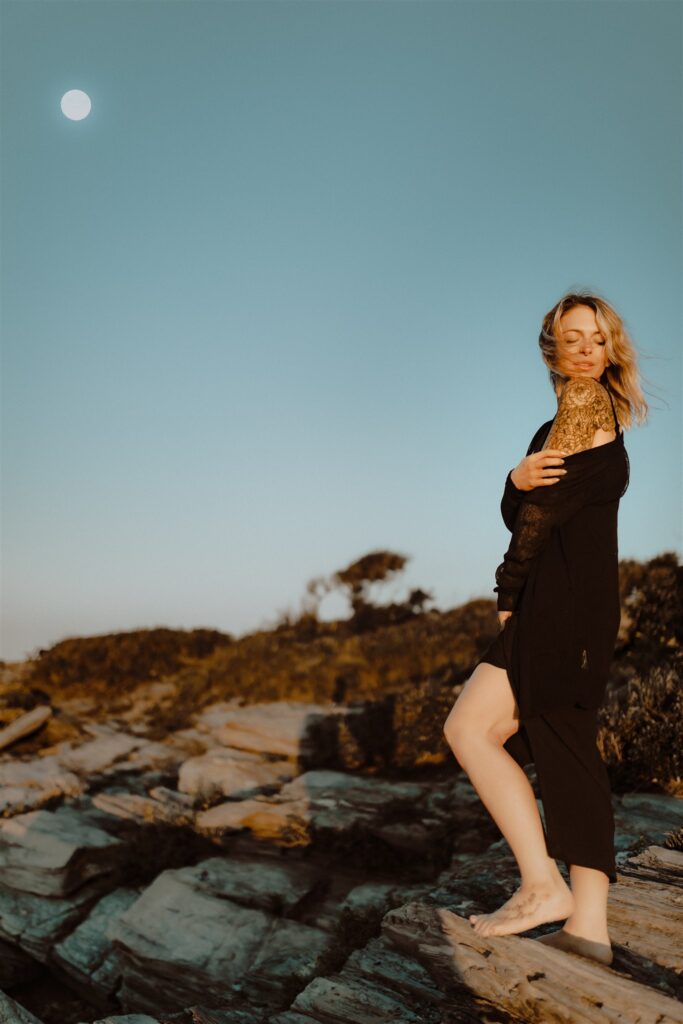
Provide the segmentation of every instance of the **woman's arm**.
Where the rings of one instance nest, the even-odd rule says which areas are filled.
[[[517,505],[509,548],[495,573],[498,610],[515,610],[520,592],[528,576],[533,561],[548,540],[551,530],[569,519],[585,504],[590,502],[599,479],[590,465],[571,463],[565,463],[566,474],[550,486],[539,486],[527,491],[521,499],[510,490],[506,511],[510,514],[513,502]],[[594,399],[587,400],[591,382],[583,378],[572,378],[564,386],[557,415],[549,433],[547,443],[561,450],[574,452],[591,447],[596,429],[605,427],[604,406]],[[599,387],[609,405],[609,400],[601,386],[594,382]]]
[[[516,487],[511,478],[512,470],[506,476],[503,494],[501,500],[500,507],[503,520],[508,530],[513,531],[517,512],[526,492]]]
[[[512,474],[522,466],[524,459],[507,474],[500,506],[501,514],[506,527],[513,532],[517,512],[522,501],[533,485],[535,479],[539,484],[542,478],[547,477],[547,484],[555,483],[557,475],[565,472],[558,467],[560,453],[559,449],[546,448],[544,456],[539,453],[534,466],[527,468],[526,472],[522,474],[522,479],[529,485],[524,488],[519,487],[512,479]],[[539,441],[547,429],[549,421],[545,421],[534,434],[527,448],[525,459],[535,452]]]

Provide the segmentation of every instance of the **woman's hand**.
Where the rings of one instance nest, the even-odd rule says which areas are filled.
[[[506,620],[514,613],[509,610],[502,610],[497,612],[500,628],[502,629]]]
[[[510,474],[512,482],[518,489],[525,491],[538,486],[546,486],[559,482],[560,476],[566,474],[566,469],[561,468],[564,458],[567,453],[559,449],[553,449],[549,448],[524,457]]]

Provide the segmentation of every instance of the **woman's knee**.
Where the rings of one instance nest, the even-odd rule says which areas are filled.
[[[455,754],[461,748],[466,741],[468,735],[471,735],[471,728],[468,730],[466,721],[467,715],[459,709],[456,703],[451,710],[443,725],[443,732],[446,740]]]
[[[462,753],[483,741],[489,742],[502,747],[505,743],[519,728],[518,720],[506,713],[491,713],[490,704],[471,700],[464,700],[464,689],[453,706],[443,725],[443,732],[447,742],[455,754]]]
[[[456,702],[443,725],[443,733],[448,744],[455,755],[459,758],[483,739],[485,739],[489,730],[489,723],[476,714],[469,703],[465,701]]]

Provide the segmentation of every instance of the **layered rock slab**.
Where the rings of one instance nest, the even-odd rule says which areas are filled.
[[[324,931],[272,912],[292,911],[305,894],[305,888],[289,872],[271,865],[238,865],[212,858],[192,867],[163,871],[132,906],[118,920],[109,933],[122,954],[122,984],[119,995],[123,1008],[150,1011],[177,1010],[199,1001],[218,1006],[238,1005],[241,1001],[264,1006],[279,1006],[294,982],[298,987],[316,974],[320,960],[328,947],[329,937]]]
[[[0,821],[0,877],[3,886],[39,895],[63,897],[74,891],[91,878],[113,872],[121,863],[124,846],[120,840],[90,823],[84,814],[69,806],[63,806],[52,812],[40,809]]]

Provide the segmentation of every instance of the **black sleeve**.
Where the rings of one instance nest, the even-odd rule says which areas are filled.
[[[502,562],[495,571],[496,586],[492,589],[497,593],[497,609],[515,611],[519,595],[528,575],[533,560],[546,543],[552,529],[571,517],[584,502],[577,497],[573,502],[566,501],[543,505],[536,504],[528,496],[521,503],[517,513],[511,540]],[[557,491],[561,485],[561,481],[545,489],[553,492],[557,497]]]
[[[580,508],[596,499],[600,492],[602,468],[600,462],[595,460],[573,461],[571,455],[565,458],[564,468],[568,471],[553,485],[540,485],[526,492],[518,507],[509,547],[495,573],[498,610],[515,610],[520,593],[525,583],[534,559],[545,545],[552,530],[570,519]]]
[[[513,531],[517,512],[522,501],[529,492],[517,488],[511,480],[511,469],[506,478],[500,508],[503,520],[508,530]],[[550,421],[546,421],[536,432],[532,438],[526,451],[526,455],[531,454]]]
[[[501,501],[500,507],[503,520],[508,530],[513,531],[516,518],[517,512],[526,492],[516,487],[511,479],[511,470],[507,475],[505,482],[503,495]]]

